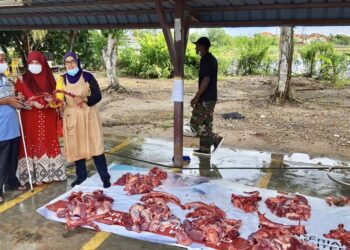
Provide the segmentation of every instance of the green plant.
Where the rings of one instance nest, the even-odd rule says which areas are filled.
[[[172,67],[168,51],[163,34],[159,32],[158,34],[146,33],[140,42],[141,49],[140,52],[140,57],[141,71],[140,76],[145,77],[158,77],[162,76],[164,77],[168,77]]]
[[[335,84],[338,81],[340,77],[346,70],[348,62],[348,56],[345,54],[336,52],[330,42],[320,42],[318,41],[304,46],[299,49],[299,53],[304,63],[307,67],[307,71],[305,75],[309,77],[317,76],[318,79],[323,80],[328,80]],[[316,65],[319,65],[318,69],[316,69]]]
[[[320,76],[321,79],[331,80],[332,83],[336,83],[339,79],[339,76],[346,71],[348,60],[347,56],[343,54],[340,54],[336,52],[335,53],[333,49],[332,50],[319,56],[320,59],[322,63],[321,65]]]
[[[325,42],[316,41],[304,46],[299,49],[299,53],[303,62],[306,67],[306,69],[305,76],[309,77],[313,77],[316,73],[316,69],[315,69],[317,62],[320,62],[321,64],[318,75],[322,75],[323,73],[322,72],[325,68],[321,65],[325,62],[320,61],[319,55],[325,55],[330,54],[333,50],[332,44]]]
[[[40,46],[37,49],[44,52],[51,52],[54,58],[54,60],[57,64],[62,65],[63,63],[63,57],[66,52],[70,49],[70,31],[48,31],[48,32]],[[94,48],[92,38],[90,31],[84,30],[77,32],[74,44],[73,49],[79,56],[82,63],[85,68],[90,69],[95,69],[99,67],[100,62],[94,56]]]
[[[173,67],[171,63],[167,46],[163,35],[161,32],[153,31],[142,31],[134,34],[139,45],[139,50],[135,50],[135,46],[125,46],[120,51],[120,66],[126,74],[146,78],[151,78],[168,77],[171,75]],[[188,79],[192,79],[197,78],[200,58],[195,51],[195,45],[191,43],[188,43],[185,59],[185,77]]]
[[[184,72],[186,80],[187,79],[194,79],[198,77],[199,64],[200,58],[196,53],[195,49],[195,45],[192,43],[188,43],[186,50],[185,61]]]
[[[270,47],[274,43],[274,39],[266,37],[260,35],[256,35],[252,38],[246,37],[238,37],[235,42],[238,53],[237,73],[239,74],[246,75],[257,74],[261,72],[262,66],[262,62],[267,55],[267,53]]]
[[[124,72],[128,75],[135,76],[139,76],[139,75],[141,71],[139,53],[132,47],[127,47],[120,50],[120,59],[119,64],[120,68],[124,70]]]
[[[350,36],[340,34],[336,34],[336,35],[331,34],[330,37],[330,42],[336,45],[350,45]]]

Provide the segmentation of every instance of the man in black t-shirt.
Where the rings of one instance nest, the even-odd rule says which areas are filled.
[[[218,66],[216,58],[209,52],[209,47],[211,46],[210,41],[207,37],[202,37],[195,42],[196,46],[196,53],[201,56],[199,74],[198,90],[195,96],[191,101],[191,105],[193,108],[190,124],[195,131],[200,137],[200,147],[198,150],[194,150],[194,153],[199,154],[209,155],[217,150],[223,142],[223,137],[222,137],[212,132],[213,122],[213,115],[215,106],[217,99],[217,80]],[[211,146],[214,146],[213,152],[211,152]]]

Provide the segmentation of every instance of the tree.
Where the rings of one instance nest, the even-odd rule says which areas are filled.
[[[335,43],[333,44],[345,46],[346,45],[350,45],[350,36],[340,34],[332,35],[334,34],[330,35],[330,42]]]
[[[16,50],[24,63],[26,60],[26,56],[25,45],[23,42],[25,39],[25,35],[23,31],[2,31],[1,33],[0,31],[1,44],[6,53],[8,47],[12,47],[15,48],[15,52]]]
[[[314,73],[316,60],[318,48],[318,43],[320,42],[314,42],[309,45],[306,45],[302,47],[299,49],[299,53],[303,62],[304,65],[306,66],[307,70],[305,74],[306,77],[312,77]]]
[[[1,32],[2,34],[2,38],[1,40],[5,47],[14,47],[16,51],[21,58],[24,67],[26,68],[27,66],[27,56],[31,51],[35,50],[39,49],[38,48],[45,38],[47,34],[47,30],[34,30],[30,31],[7,31]]]
[[[307,45],[300,49],[299,52],[302,58],[303,62],[307,67],[307,71],[305,75],[309,77],[315,76],[319,79],[330,80],[334,83],[338,80],[340,74],[346,70],[347,56],[344,54],[340,54],[335,52],[333,47],[330,42],[314,42],[309,45]],[[316,64],[319,65],[316,70]]]
[[[148,32],[143,34],[142,38],[140,41],[140,65],[141,69],[140,76],[143,77],[150,78],[169,77],[173,68],[170,57],[167,45],[166,44],[164,36],[161,32],[153,33],[155,32]]]
[[[38,50],[44,41],[48,33],[48,30],[34,30],[30,31],[5,31],[1,32],[1,41],[4,47],[13,47],[18,54],[21,58],[24,67],[27,67],[27,56],[30,52],[34,50]]]
[[[279,65],[278,82],[275,89],[275,94],[276,98],[282,101],[287,100],[292,100],[291,91],[291,72],[293,57],[293,27],[287,26],[281,27],[280,40],[280,56]]]
[[[238,52],[237,72],[243,75],[247,75],[258,74],[262,67],[262,63],[263,59],[267,56],[267,53],[273,41],[271,38],[267,38],[260,35],[256,35],[252,38],[248,37],[237,37],[235,40],[235,46]]]
[[[121,86],[118,80],[117,75],[117,52],[118,44],[121,40],[121,39],[125,37],[125,31],[123,30],[110,30],[106,31],[101,32],[106,36],[108,37],[107,42],[107,46],[103,49],[102,50],[102,54],[106,69],[107,73],[108,82],[108,86],[106,90],[110,92],[114,90],[115,91],[126,90],[125,88]]]
[[[70,43],[69,48],[70,49],[68,50],[73,51],[73,48],[75,40],[76,37],[79,32],[80,31],[75,30],[71,30],[69,34],[70,40],[69,45]]]
[[[207,37],[210,39],[212,46],[217,48],[224,47],[230,47],[233,45],[233,41],[232,36],[231,36],[228,34],[226,32],[223,28],[210,28],[208,29],[207,30]]]
[[[29,48],[28,51],[37,50],[40,45],[44,42],[46,37],[48,33],[48,31],[46,30],[33,30],[29,32],[32,39],[32,44],[29,44]],[[30,40],[29,36],[28,39]]]
[[[147,31],[143,31],[134,33],[133,37],[136,43],[129,44],[125,47],[121,53],[121,65],[129,74],[146,78],[151,78],[168,77],[171,75],[172,65],[170,59],[169,53],[167,47],[164,36],[161,32]]]
[[[53,54],[54,61],[59,64],[63,64],[63,58],[64,54],[68,51],[73,51],[77,53],[85,68],[95,69],[96,61],[94,57],[94,48],[90,32],[94,31],[83,30],[65,31],[49,31],[44,40],[38,48],[38,50],[45,52],[49,52]],[[101,55],[101,49],[98,54]],[[101,61],[101,59],[98,60]]]
[[[319,57],[322,63],[321,65],[320,74],[320,78],[324,79],[331,80],[332,83],[336,83],[339,78],[340,74],[344,73],[346,70],[348,62],[348,58],[347,55],[341,54],[336,52],[332,49],[331,51],[328,51],[328,53],[322,54]]]

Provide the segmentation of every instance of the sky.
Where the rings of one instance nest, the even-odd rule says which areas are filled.
[[[350,26],[322,26],[304,27],[300,26],[295,28],[295,34],[305,34],[318,33],[326,35],[335,34],[342,34],[350,36]],[[275,34],[279,34],[280,30],[279,27],[246,27],[242,28],[225,28],[226,32],[234,36],[241,36],[239,35],[251,36],[257,33],[265,32],[269,32]]]

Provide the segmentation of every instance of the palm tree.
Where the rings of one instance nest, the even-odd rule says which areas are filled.
[[[30,33],[30,35],[32,39],[33,44],[29,47],[28,48],[28,52],[30,52],[32,50],[36,50],[37,47],[44,41],[46,36],[48,33],[48,31],[46,30],[31,30]]]

